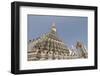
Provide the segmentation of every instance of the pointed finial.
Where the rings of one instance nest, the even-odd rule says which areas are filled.
[[[52,30],[56,32],[56,27],[54,21],[52,25]]]

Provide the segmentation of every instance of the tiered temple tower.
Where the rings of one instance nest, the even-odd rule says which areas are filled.
[[[71,57],[70,50],[66,44],[60,39],[59,38],[57,33],[57,29],[56,28],[55,23],[53,23],[51,29],[52,30],[48,33],[47,33],[40,37],[36,39],[31,41],[31,39],[28,43],[28,61],[37,60],[45,60],[52,59],[50,60],[59,59],[70,59],[75,57]]]

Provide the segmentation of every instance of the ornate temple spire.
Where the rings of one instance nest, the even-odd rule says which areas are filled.
[[[28,45],[28,52],[27,56],[28,54],[27,58],[28,56],[28,61],[39,60],[44,60],[53,59],[51,60],[58,59],[69,59],[86,58],[88,57],[88,53],[86,48],[84,46],[82,42],[78,41],[76,45],[76,47],[69,48],[62,40],[62,39],[59,38],[59,34],[57,34],[58,31],[56,30],[56,26],[54,22],[53,22],[51,26],[51,28],[50,32],[49,32],[45,34],[40,37],[36,38],[36,39],[29,42]]]
[[[53,22],[52,26],[51,31],[56,32],[56,26],[54,22]]]

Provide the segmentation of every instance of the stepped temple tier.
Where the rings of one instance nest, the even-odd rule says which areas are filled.
[[[55,25],[53,22],[51,29],[51,31],[47,33],[42,36],[35,39],[31,40],[28,41],[28,52],[27,50],[28,54],[27,52],[28,58],[27,57],[28,61],[47,60],[51,60],[49,59],[53,60],[58,59],[58,60],[65,59],[76,59],[83,58],[87,58],[88,56],[87,50],[83,43],[78,41],[77,40],[76,45],[71,48],[68,47],[59,37],[57,33],[57,30]]]

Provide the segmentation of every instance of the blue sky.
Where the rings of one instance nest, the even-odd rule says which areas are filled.
[[[53,23],[57,24],[56,25],[58,35],[60,38],[61,39],[65,42],[63,43],[66,43],[68,46],[75,45],[76,41],[82,41],[87,47],[88,42],[87,44],[88,36],[87,38],[88,34],[87,36],[88,32],[88,27],[87,29],[88,25],[87,26],[88,22],[88,18],[87,17],[71,16],[52,16],[36,15],[28,15],[28,40],[32,40],[34,37],[34,39],[38,37],[43,35],[44,33],[48,33],[51,29],[52,22]]]

